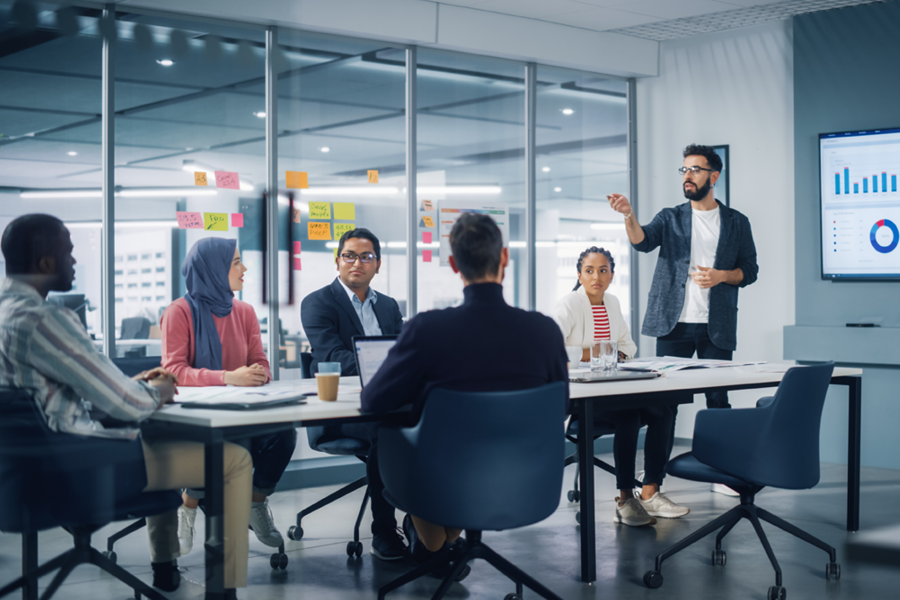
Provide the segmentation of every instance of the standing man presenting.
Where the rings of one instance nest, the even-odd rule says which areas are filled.
[[[632,247],[645,253],[660,248],[641,334],[657,338],[656,355],[691,358],[696,351],[698,358],[731,360],[736,346],[736,331],[738,290],[756,281],[758,272],[755,247],[749,221],[743,214],[720,203],[714,198],[713,187],[721,174],[722,160],[710,146],[690,145],[684,150],[684,161],[681,169],[683,194],[690,202],[660,211],[647,226],[640,225],[627,198],[620,194],[609,194],[610,207],[625,216],[626,230]],[[707,408],[730,408],[726,391],[706,393]]]

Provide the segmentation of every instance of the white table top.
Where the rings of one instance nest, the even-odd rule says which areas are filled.
[[[334,402],[324,402],[315,397],[307,398],[307,404],[271,409],[242,411],[203,409],[185,409],[176,404],[168,406],[156,412],[150,419],[159,422],[167,422],[214,428],[346,418],[360,415],[360,386],[358,377],[341,377],[338,399]],[[571,398],[587,398],[607,396],[664,392],[743,385],[769,384],[776,387],[792,364],[763,364],[752,366],[712,369],[694,369],[666,373],[664,377],[644,380],[616,381],[600,383],[570,383]],[[180,388],[177,403],[198,399],[204,394],[217,393],[216,399],[222,401],[239,401],[242,395],[262,388]],[[283,380],[266,385],[264,389],[291,389],[296,391],[298,398],[303,392],[315,391],[316,385],[313,380]],[[863,370],[836,366],[833,377],[861,375]]]

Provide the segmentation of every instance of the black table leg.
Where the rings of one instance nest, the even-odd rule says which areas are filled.
[[[860,457],[861,435],[861,377],[850,377],[848,382],[849,398],[848,441],[848,470],[847,493],[847,530],[851,532],[859,531],[860,489]]]
[[[205,549],[206,600],[220,600],[224,598],[224,465],[222,437],[218,437],[215,441],[207,442],[205,449],[204,475],[206,536]]]
[[[26,581],[22,588],[22,596],[23,600],[38,600],[38,584],[36,575],[28,576],[31,573],[38,567],[38,534],[34,532],[32,533],[22,534],[22,575],[26,577]]]
[[[591,583],[596,580],[595,514],[593,453],[593,401],[579,401],[577,414],[579,419],[578,454],[579,458],[580,492],[580,518],[582,582]]]

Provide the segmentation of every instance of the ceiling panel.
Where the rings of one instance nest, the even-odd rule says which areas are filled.
[[[0,65],[0,106],[78,112],[93,116],[101,113],[101,81],[92,79],[63,75],[53,75],[5,70]]]
[[[38,112],[5,108],[0,108],[0,149],[0,153],[17,152],[15,149],[21,142],[8,146],[3,143],[3,138],[17,137],[44,130],[63,126],[82,121],[86,118],[79,115],[68,115],[50,112]]]

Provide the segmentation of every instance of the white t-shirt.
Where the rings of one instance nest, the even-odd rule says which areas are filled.
[[[699,272],[698,265],[713,268],[720,231],[720,211],[718,207],[709,211],[703,211],[692,209],[692,226],[690,268],[685,287],[685,298],[679,322],[688,323],[707,323],[709,312],[709,289],[703,289],[692,280],[691,273]]]

